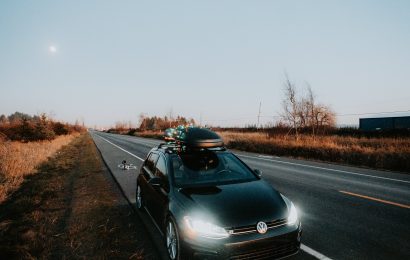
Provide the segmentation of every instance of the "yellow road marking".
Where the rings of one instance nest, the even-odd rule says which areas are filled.
[[[410,205],[407,205],[398,203],[385,200],[372,197],[358,194],[350,192],[340,190],[339,192],[350,195],[367,199],[384,203],[400,207],[408,209],[410,209]]]

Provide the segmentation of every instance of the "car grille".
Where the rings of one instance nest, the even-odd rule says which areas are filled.
[[[254,248],[236,253],[230,256],[229,259],[233,260],[250,259],[248,260],[259,259],[272,259],[279,258],[287,256],[294,254],[298,252],[298,248],[297,244],[293,243],[284,243],[286,244],[274,245],[268,247],[258,248]]]
[[[237,235],[249,233],[257,232],[256,225],[256,224],[254,225],[244,226],[230,229],[229,232],[229,234],[233,235]],[[268,229],[270,229],[278,227],[286,224],[286,219],[280,219],[278,220],[273,221],[269,222],[266,222]]]

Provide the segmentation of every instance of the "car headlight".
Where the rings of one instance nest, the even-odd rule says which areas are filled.
[[[185,216],[184,219],[185,225],[189,234],[192,236],[196,236],[196,235],[208,238],[216,239],[220,239],[225,238],[229,236],[228,232],[223,228],[208,222],[201,220],[197,219],[193,219],[189,216]]]
[[[291,201],[289,212],[289,214],[287,218],[287,224],[289,225],[293,225],[297,223],[298,217],[297,210],[293,203]]]

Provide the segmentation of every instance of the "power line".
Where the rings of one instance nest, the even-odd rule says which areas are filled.
[[[210,122],[215,121],[220,122],[227,121],[231,121],[242,120],[251,119],[255,117],[253,116],[248,116],[246,117],[237,118],[221,119],[202,119],[205,121],[212,121]]]
[[[398,111],[393,111],[373,112],[359,113],[341,114],[337,114],[336,112],[336,116],[340,117],[345,116],[352,116],[371,115],[380,115],[385,114],[402,113],[406,113],[410,112],[410,110],[402,110]],[[203,119],[204,121],[217,122],[231,121],[242,120],[251,119],[255,117],[253,116],[247,116],[245,117],[236,118],[222,119]],[[278,115],[266,115],[258,114],[258,119],[261,118],[279,118],[282,116]]]
[[[352,116],[369,115],[373,115],[386,114],[399,113],[403,113],[410,112],[410,110],[405,110],[401,111],[391,111],[381,112],[369,113],[371,112],[364,113],[360,113],[344,114],[336,114],[336,116]]]
[[[410,110],[402,110],[400,111],[393,111],[377,112],[373,112],[359,113],[341,114],[336,113],[335,115],[338,116],[352,116],[369,115],[375,115],[384,114],[401,113],[405,113],[410,112]],[[275,115],[269,116],[265,116],[261,115],[261,117],[277,118],[282,116]]]

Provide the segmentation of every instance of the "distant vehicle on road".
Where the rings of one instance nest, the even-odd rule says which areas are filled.
[[[145,209],[164,236],[169,258],[173,260],[198,258],[215,259],[270,259],[286,257],[295,254],[299,251],[302,228],[296,209],[292,202],[261,178],[260,171],[251,169],[235,155],[224,148],[222,139],[215,133],[207,129],[193,127],[180,130],[174,143],[162,144],[150,151],[137,178],[136,205],[139,210]]]

